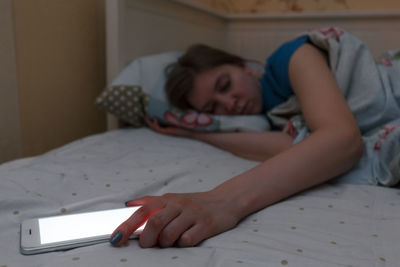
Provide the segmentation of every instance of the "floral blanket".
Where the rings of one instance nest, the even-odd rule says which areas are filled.
[[[355,118],[363,136],[364,154],[358,165],[346,175],[339,177],[337,181],[353,183],[395,185],[400,179],[400,50],[385,52],[379,59],[374,58],[365,44],[350,33],[338,28],[331,27],[326,29],[312,31],[305,33],[313,44],[327,52],[331,71]],[[309,131],[301,115],[297,99],[294,97],[285,103],[271,111],[268,115],[271,119],[286,124],[286,131],[292,135],[296,136],[295,142],[300,142],[308,135]],[[288,121],[284,119],[287,114],[296,114]]]

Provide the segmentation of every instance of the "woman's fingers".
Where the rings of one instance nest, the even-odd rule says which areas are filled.
[[[178,136],[186,137],[190,137],[192,132],[192,131],[184,129],[184,128],[173,126],[165,126],[167,127],[160,126],[160,125],[157,119],[151,119],[147,117],[146,116],[145,120],[148,126],[154,131],[162,134]]]
[[[196,245],[205,239],[211,236],[205,228],[198,224],[197,224],[192,227],[182,234],[177,243],[178,247],[191,247]]]
[[[140,208],[124,222],[119,226],[117,228],[112,234],[110,239],[110,243],[116,246],[119,246],[127,241],[134,232],[141,226],[155,213],[164,208],[165,204],[161,199],[148,203]]]
[[[194,246],[198,244],[204,240],[217,234],[230,229],[235,226],[237,222],[228,216],[224,215],[224,210],[214,210],[211,212],[207,213],[202,216],[197,218],[195,223],[182,234],[179,239],[177,243],[178,247],[189,247]]]
[[[190,247],[194,246],[198,244],[204,240],[233,227],[233,226],[226,228],[220,228],[218,224],[225,224],[221,221],[218,223],[216,222],[217,218],[208,218],[206,223],[200,222],[196,223],[190,228],[182,234],[177,243],[178,247]]]
[[[238,220],[233,214],[231,209],[226,209],[229,204],[211,194],[203,193],[181,194],[168,194],[157,197],[146,197],[130,201],[126,205],[143,205],[127,220],[118,227],[114,232],[111,238],[110,242],[116,246],[120,245],[128,240],[132,233],[147,221],[146,225],[140,236],[140,245],[145,248],[159,245],[162,247],[169,247],[176,244],[183,247],[196,245],[205,239],[227,230],[235,226]]]
[[[146,196],[141,198],[132,200],[125,202],[125,205],[129,207],[132,206],[142,206],[155,199],[157,197],[153,196]]]
[[[161,247],[170,247],[177,243],[177,242],[184,232],[191,227],[192,227],[195,222],[193,217],[186,216],[186,215],[182,213],[178,216],[165,227],[161,233],[160,233],[158,242]]]
[[[167,207],[152,215],[148,220],[139,240],[140,245],[145,248],[152,247],[159,243],[159,237],[161,236],[167,225],[171,223],[174,219],[180,215],[181,210],[175,207]]]
[[[164,128],[160,126],[157,119],[150,119],[149,117],[145,117],[145,121],[146,123],[152,130],[160,133],[164,133]]]
[[[158,119],[150,119],[149,117],[145,117],[145,121],[148,126],[153,130],[157,132],[158,132],[162,129],[161,128],[157,120]]]

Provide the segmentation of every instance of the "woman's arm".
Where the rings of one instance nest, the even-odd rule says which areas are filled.
[[[150,128],[157,132],[172,135],[190,138],[205,142],[241,157],[252,160],[259,161],[264,161],[271,157],[276,155],[292,146],[293,138],[289,135],[283,132],[274,131],[258,132],[244,132],[222,133],[203,132],[187,130],[175,127],[161,127],[156,120],[152,121],[148,119],[146,121]]]
[[[289,73],[292,85],[299,100],[307,124],[311,131],[311,135],[301,142],[255,168],[224,183],[215,189],[216,194],[224,195],[230,192],[238,192],[235,199],[242,212],[239,217],[243,217],[251,213],[305,189],[315,186],[347,171],[358,161],[362,154],[362,144],[360,132],[354,118],[336,84],[325,61],[323,56],[317,49],[310,45],[304,45],[296,51],[290,63]]]
[[[140,237],[140,244],[144,247],[150,247],[155,245],[166,246],[177,244],[181,246],[190,246],[195,245],[205,239],[234,227],[241,219],[248,215],[301,191],[324,182],[350,169],[360,159],[362,152],[362,145],[360,133],[354,118],[338,88],[322,55],[317,49],[309,45],[303,45],[293,54],[289,67],[289,74],[292,85],[301,105],[306,122],[312,132],[307,138],[266,161],[254,168],[223,183],[211,191],[199,193],[185,194],[169,194],[158,197],[147,197],[129,202],[128,205],[144,205],[116,230],[113,235],[112,243],[118,245],[126,241],[131,233],[148,219],[148,223]]]
[[[284,151],[292,146],[293,138],[284,132],[274,131],[268,131],[264,132],[252,132],[230,133],[214,133],[204,134],[194,133],[193,138],[206,142],[241,157],[248,159],[262,162]]]

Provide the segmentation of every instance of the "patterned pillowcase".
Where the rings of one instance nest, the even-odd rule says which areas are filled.
[[[125,67],[111,84],[97,97],[96,102],[101,108],[114,115],[119,119],[135,127],[145,126],[144,117],[157,118],[161,125],[170,125],[203,131],[264,131],[270,129],[269,123],[264,115],[230,116],[221,116],[199,113],[195,111],[182,111],[170,105],[165,92],[165,84],[167,77],[165,70],[168,65],[176,61],[178,57],[183,53],[179,51],[169,51],[163,53],[142,57],[133,61]]]
[[[143,119],[146,113],[146,108],[148,104],[149,100],[148,95],[143,92],[141,86],[126,85],[115,85],[107,88],[97,97],[96,102],[99,106],[108,112],[114,115],[122,121],[127,123],[135,127],[140,127],[146,125]]]

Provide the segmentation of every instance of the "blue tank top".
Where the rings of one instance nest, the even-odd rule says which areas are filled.
[[[260,81],[262,87],[263,107],[263,113],[267,112],[276,106],[287,101],[294,93],[289,78],[289,62],[292,55],[298,48],[309,40],[308,36],[304,36],[285,43],[276,50],[267,60],[264,74]]]

